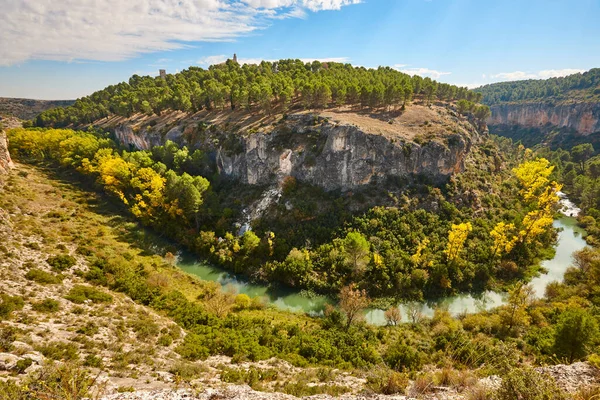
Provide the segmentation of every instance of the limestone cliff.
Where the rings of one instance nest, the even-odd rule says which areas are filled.
[[[511,103],[495,105],[491,107],[492,115],[487,122],[492,130],[499,126],[517,126],[525,128],[549,129],[556,128],[564,128],[576,135],[581,136],[587,136],[600,131],[600,103],[573,102],[556,104],[548,102],[532,102],[530,103]]]
[[[401,116],[386,121],[353,113],[295,113],[258,129],[228,131],[225,124],[206,124],[206,118],[201,122],[186,120],[169,125],[162,131],[138,123],[139,129],[130,120],[115,126],[114,133],[120,143],[140,149],[147,149],[171,140],[179,144],[201,149],[210,155],[219,173],[247,184],[269,185],[287,176],[331,190],[350,190],[370,183],[383,182],[390,177],[409,178],[422,175],[434,182],[442,182],[452,174],[463,170],[465,159],[473,143],[479,140],[480,135],[474,125],[445,107],[424,107],[412,106]]]
[[[6,135],[4,131],[0,130],[0,174],[4,174],[8,172],[8,170],[14,166],[11,159],[8,149],[8,143]]]

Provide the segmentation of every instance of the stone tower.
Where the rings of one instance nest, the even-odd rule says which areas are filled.
[[[233,60],[236,64],[238,62],[237,58],[237,54],[235,52],[233,56]]]
[[[166,71],[165,69],[161,69],[159,70],[160,78],[163,78],[161,79],[166,80]]]

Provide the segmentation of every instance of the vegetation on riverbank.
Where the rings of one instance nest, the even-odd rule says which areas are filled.
[[[198,173],[207,167],[199,149],[192,153],[171,143],[156,147],[152,151],[120,152],[114,143],[103,135],[69,130],[22,129],[10,131],[10,143],[14,156],[34,162],[48,162],[76,171],[82,179],[121,201],[142,223],[168,235],[197,253],[230,270],[260,280],[323,293],[339,293],[343,286],[355,284],[373,297],[391,297],[404,300],[418,300],[472,290],[480,290],[530,277],[540,259],[546,258],[555,238],[552,221],[559,186],[548,178],[553,169],[545,159],[533,159],[532,153],[520,148],[512,159],[503,158],[499,145],[491,141],[475,155],[470,169],[457,177],[441,190],[422,184],[394,199],[391,207],[375,207],[355,216],[334,222],[320,241],[308,228],[294,230],[297,237],[302,232],[307,236],[293,238],[278,231],[267,230],[247,231],[239,238],[235,233],[233,211],[216,200],[228,194],[211,190],[210,182]],[[302,190],[292,177],[284,182],[282,203],[294,204]],[[304,242],[304,246],[290,246],[290,242]]]

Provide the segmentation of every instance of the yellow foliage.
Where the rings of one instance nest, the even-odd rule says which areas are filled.
[[[380,254],[376,253],[373,253],[373,262],[375,266],[379,267],[383,266],[384,262],[383,263],[383,258]]]
[[[514,233],[515,227],[513,223],[507,224],[503,222],[499,222],[490,233],[490,235],[493,239],[494,243],[492,247],[492,251],[494,256],[501,256],[505,253],[509,253],[514,247],[518,239],[518,238]]]
[[[424,254],[423,254],[430,242],[429,238],[424,238],[419,244],[415,252],[416,253],[411,256],[411,260],[416,264],[414,265],[420,266],[423,262],[425,258]]]
[[[453,224],[449,234],[447,247],[444,251],[449,261],[455,261],[459,256],[468,235],[472,230],[472,226],[470,222],[465,222],[467,223]]]
[[[521,240],[527,243],[532,243],[540,235],[546,232],[547,228],[553,225],[553,216],[545,210],[535,210],[528,213],[523,220],[523,229],[518,233]]]
[[[522,187],[521,193],[526,201],[531,201],[536,199],[547,187],[549,183],[549,178],[554,168],[546,158],[539,158],[538,159],[524,162],[517,167],[513,169],[513,171],[520,182]]]

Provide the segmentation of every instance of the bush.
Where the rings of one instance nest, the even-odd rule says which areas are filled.
[[[0,380],[0,400],[27,400],[31,399],[27,392],[27,387],[24,385],[17,385],[14,381],[10,380],[6,381]]]
[[[150,318],[146,317],[142,317],[131,321],[127,325],[132,328],[136,334],[138,340],[144,340],[153,337],[157,336],[159,332],[159,326]]]
[[[32,304],[32,308],[34,311],[41,312],[50,313],[57,312],[60,308],[60,303],[57,301],[49,298],[42,301],[38,302]]]
[[[66,270],[72,267],[76,264],[76,260],[73,256],[67,255],[57,255],[47,259],[46,262],[51,266],[53,270],[61,272]]]
[[[169,371],[172,374],[181,378],[186,381],[189,381],[198,378],[201,373],[206,371],[206,367],[202,366],[198,364],[185,362],[179,362],[173,366]]]
[[[74,360],[78,359],[79,350],[77,346],[72,343],[60,342],[51,342],[45,345],[37,347],[36,350],[40,351],[45,357],[50,358],[54,360]]]
[[[101,368],[103,367],[103,363],[102,358],[93,354],[89,354],[85,357],[84,362],[84,364],[82,365],[95,368]]]
[[[524,369],[514,369],[502,378],[502,382],[496,393],[496,400],[564,400],[568,399],[551,378],[545,377],[529,367]]]
[[[424,361],[423,358],[423,354],[412,346],[400,342],[388,349],[384,357],[387,364],[396,371],[403,371],[408,370],[415,371],[421,369]]]
[[[27,279],[43,285],[46,284],[58,284],[62,282],[63,278],[61,275],[57,275],[35,268],[28,271],[25,276]]]
[[[21,374],[25,372],[25,370],[31,366],[33,362],[30,358],[23,358],[25,359],[18,360],[14,368],[13,369],[17,374]]]
[[[1,302],[0,303],[0,320],[8,319],[13,311],[17,311],[22,309],[24,305],[23,298],[18,296],[10,296],[5,294],[1,294],[0,297]]]
[[[405,374],[381,368],[379,368],[367,378],[367,386],[376,393],[379,393],[387,395],[400,394],[405,394],[409,381],[408,376]]]
[[[4,326],[0,328],[0,352],[8,352],[12,351],[13,347],[13,342],[17,339],[17,335],[18,329],[12,326]]]
[[[185,359],[191,361],[195,361],[201,359],[206,359],[209,355],[209,349],[205,345],[206,342],[202,336],[193,333],[189,333],[189,334],[185,336],[183,343],[176,348],[176,352],[181,355]]]
[[[77,304],[83,304],[86,300],[90,300],[94,303],[109,303],[113,300],[112,296],[97,289],[93,287],[89,286],[79,285],[75,285],[69,292],[65,298],[70,301]]]
[[[97,326],[94,322],[90,321],[85,325],[77,329],[76,333],[82,334],[88,336],[92,336],[99,332],[99,328]]]
[[[44,368],[30,379],[27,386],[28,399],[58,399],[81,400],[87,398],[99,398],[103,393],[104,385],[96,385],[96,378],[90,377],[89,372],[78,364],[74,363],[63,363],[59,364],[52,364]]]
[[[168,334],[164,334],[166,335],[162,335],[158,338],[157,343],[158,344],[165,347],[170,346],[173,342],[173,338]]]

